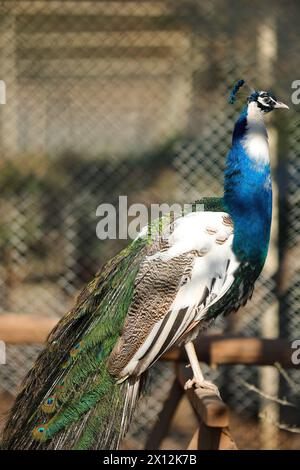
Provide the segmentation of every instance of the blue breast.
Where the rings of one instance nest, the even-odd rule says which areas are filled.
[[[244,145],[244,140],[247,135],[247,108],[245,108],[235,126],[233,137],[232,147],[227,158],[227,164],[225,172],[224,195],[224,203],[234,222],[235,232],[233,244],[233,249],[238,258],[242,260],[257,264],[264,263],[267,253],[269,243],[272,212],[272,193],[270,169],[270,164],[265,162],[259,163],[249,156]]]

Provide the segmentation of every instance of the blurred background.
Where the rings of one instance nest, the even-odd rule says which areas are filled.
[[[272,113],[268,120],[275,186],[272,243],[266,267],[258,283],[252,301],[242,310],[227,320],[216,324],[214,331],[259,337],[300,339],[300,205],[300,106],[291,104],[292,82],[299,79],[300,44],[299,39],[300,4],[296,1],[181,0],[95,1],[18,0],[0,2],[0,79],[6,83],[6,103],[0,106],[0,315],[10,313],[52,317],[62,316],[72,305],[79,290],[104,262],[127,244],[126,240],[99,240],[96,236],[96,207],[105,201],[117,205],[119,195],[128,195],[129,203],[190,202],[202,196],[221,195],[225,157],[230,145],[232,128],[245,98],[239,100],[234,107],[227,104],[228,91],[236,79],[244,78],[254,87],[271,90],[291,107],[290,111]],[[231,413],[231,431],[239,448],[259,449],[266,448],[288,449],[300,448],[300,435],[295,427],[300,426],[300,372],[295,370],[284,372],[275,367],[224,366],[206,372],[218,385]],[[143,400],[127,438],[126,447],[141,448],[168,393],[174,375],[172,366],[162,362],[154,367],[151,394]],[[11,404],[23,377],[42,348],[40,344],[7,345],[7,365],[0,365],[0,412],[4,413]],[[176,415],[165,447],[184,449],[196,424],[187,404],[183,401]],[[295,406],[286,406],[265,398],[269,395],[283,397]],[[258,388],[262,394],[253,391],[245,382]]]

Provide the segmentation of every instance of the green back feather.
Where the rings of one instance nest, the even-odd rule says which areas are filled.
[[[88,285],[80,295],[76,307],[58,323],[48,339],[46,347],[25,380],[23,388],[16,401],[4,433],[3,448],[59,448],[64,441],[63,448],[86,448],[95,445],[91,442],[98,437],[113,412],[115,416],[112,432],[117,436],[122,414],[122,385],[117,385],[115,378],[111,376],[106,367],[106,360],[118,339],[133,295],[135,279],[148,241],[141,238],[131,244],[104,267]],[[85,421],[85,426],[80,425],[82,416]]]

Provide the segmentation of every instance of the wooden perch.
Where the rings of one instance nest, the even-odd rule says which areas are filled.
[[[192,406],[198,421],[198,426],[188,446],[188,450],[236,450],[237,448],[235,443],[229,432],[229,412],[227,407],[220,397],[217,389],[213,391],[210,387],[192,388],[185,390],[184,387],[185,383],[191,376],[191,368],[187,369],[183,364],[179,363],[176,368],[176,378],[169,393],[169,395],[147,440],[145,449],[150,450],[154,450],[159,448],[163,440],[167,435],[172,419],[182,398],[185,393]]]
[[[208,388],[191,388],[186,390],[187,396],[196,414],[200,420],[210,427],[225,427],[229,425],[229,415],[227,407],[215,391]],[[181,364],[177,367],[177,376],[182,389],[186,382],[191,376],[191,368],[188,368]]]
[[[291,359],[293,350],[291,346],[292,342],[282,339],[249,338],[245,337],[213,335],[201,336],[198,337],[195,346],[199,360],[209,365],[240,364],[263,365],[274,365],[277,361],[283,368],[300,368],[300,365],[292,364]],[[163,356],[162,360],[179,361],[186,361],[186,356],[184,350],[174,348]]]
[[[291,362],[291,358],[293,350],[289,341],[281,339],[269,339],[214,335],[208,336],[203,336],[199,337],[196,343],[196,349],[199,360],[209,365],[236,364],[269,365],[274,365],[277,361],[283,368],[300,368],[300,364],[296,365]],[[25,314],[6,313],[0,315],[0,339],[8,344],[19,344],[44,343],[48,335],[58,321],[59,317],[50,317],[41,315]],[[186,361],[186,356],[184,351],[178,348],[174,348],[163,356],[162,360],[179,362]]]
[[[195,432],[188,446],[188,450],[236,450],[237,447],[229,431],[229,410],[221,398],[217,389],[215,391],[208,387],[203,387],[199,388],[191,388],[186,391],[189,400],[193,408],[198,419],[199,427]],[[177,368],[177,377],[181,386],[184,387],[185,383],[191,376],[191,368],[187,369],[182,363]]]
[[[48,335],[58,321],[58,317],[53,317],[29,314],[24,314],[6,313],[0,315],[0,339],[6,343],[15,345],[20,344],[43,343],[46,341]]]
[[[238,449],[229,431],[229,429],[225,428],[221,429],[219,428],[208,428],[204,423],[200,423],[198,428],[195,432],[187,448],[189,450],[238,450]]]
[[[250,338],[230,336],[218,336],[200,336],[196,342],[196,349],[199,360],[209,365],[236,364],[270,365],[279,364],[284,368],[300,368],[300,365],[292,364],[291,359],[293,350],[290,342],[282,339],[272,339]],[[200,388],[187,389],[186,394],[196,414],[199,425],[187,449],[236,449],[236,446],[229,432],[228,425],[229,420],[227,407],[216,392],[212,392],[210,388]],[[60,318],[40,315],[5,313],[0,315],[0,339],[8,344],[18,345],[36,343],[43,343]],[[167,432],[176,409],[184,393],[183,385],[187,381],[190,370],[184,367],[184,363],[188,363],[184,350],[178,348],[174,348],[163,356],[162,360],[174,361],[177,365],[177,376],[159,419],[148,439],[146,449],[157,449]]]

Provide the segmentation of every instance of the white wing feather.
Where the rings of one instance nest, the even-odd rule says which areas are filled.
[[[174,230],[168,237],[168,249],[148,257],[147,262],[151,264],[157,259],[165,261],[189,252],[195,252],[194,262],[191,274],[188,279],[183,279],[166,317],[158,321],[151,330],[143,344],[136,352],[122,371],[122,378],[131,375],[136,369],[140,373],[147,369],[164,352],[180,340],[182,336],[192,325],[196,324],[205,317],[207,310],[225,294],[234,282],[234,274],[239,265],[238,261],[232,249],[233,235],[233,227],[231,223],[224,223],[225,220],[231,220],[226,212],[196,212],[180,218],[174,222]],[[170,333],[176,321],[177,326],[170,339]]]

